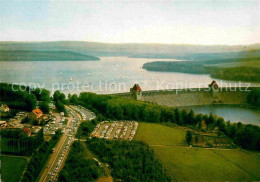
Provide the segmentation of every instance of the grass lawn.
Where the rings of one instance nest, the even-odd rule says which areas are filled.
[[[139,123],[139,124],[136,135],[135,134],[135,139],[140,141],[144,141],[146,143],[150,145],[181,145],[185,144],[185,139],[186,131],[180,128],[171,127],[165,126],[159,124],[145,123]]]
[[[13,156],[15,157],[7,156],[0,156],[1,166],[1,180],[4,182],[16,182],[20,181],[20,179],[27,164],[27,160],[25,158],[19,157]]]
[[[216,153],[225,158],[239,167],[243,169],[247,172],[252,176],[255,177],[255,180],[260,180],[260,158],[254,155],[253,153],[243,152],[239,150],[229,150],[231,151],[223,150],[215,150]]]
[[[189,148],[181,145],[185,144],[185,136],[186,132],[183,128],[173,127],[169,127],[157,124],[145,123],[139,123],[139,126],[135,138],[137,140],[143,141],[151,146],[154,150],[159,159],[172,177],[173,180],[182,181],[254,181],[260,180],[260,160],[259,153],[248,151],[245,152],[238,149],[234,150],[207,149],[205,148]]]
[[[212,149],[194,148],[190,148],[159,146],[152,146],[155,152],[163,163],[171,176],[179,181],[241,181],[246,181],[260,179],[248,173],[229,160],[215,153],[216,149],[210,150]],[[225,150],[226,155],[231,156],[235,153],[243,155],[241,151],[235,150]],[[240,163],[244,163],[248,165],[252,162],[245,159],[240,159]],[[254,174],[259,173],[260,168],[254,168]],[[254,163],[259,163],[260,161],[255,160]]]

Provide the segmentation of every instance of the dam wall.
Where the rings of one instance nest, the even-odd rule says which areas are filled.
[[[246,104],[248,95],[249,95],[252,88],[220,88],[216,91],[213,91],[208,88],[204,88],[200,89],[168,90],[143,91],[138,94],[140,94],[137,98],[134,94],[136,93],[126,93],[112,94],[114,95],[130,99],[134,99],[157,104],[166,106],[175,107],[184,106],[199,105],[222,104]]]

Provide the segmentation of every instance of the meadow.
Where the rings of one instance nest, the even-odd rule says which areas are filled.
[[[27,164],[27,162],[26,158],[22,157],[14,156],[0,156],[1,166],[1,180],[5,182],[16,182],[21,180],[21,177],[25,168]]]
[[[184,144],[185,138],[185,129],[178,127],[169,127],[157,124],[141,123],[140,122],[135,139],[141,141],[143,141],[151,146],[154,150],[157,156],[173,179],[179,181],[253,181],[260,180],[260,161],[259,154],[251,151],[246,151],[238,149],[223,149],[201,148],[182,146],[180,144]]]
[[[135,139],[140,141],[144,141],[146,143],[150,145],[184,145],[185,143],[185,138],[186,132],[184,129],[175,127],[170,127],[158,124],[148,123],[139,123],[139,124],[136,135],[135,134]]]

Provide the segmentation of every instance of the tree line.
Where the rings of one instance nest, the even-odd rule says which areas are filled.
[[[52,150],[59,140],[59,139],[61,135],[61,131],[58,130],[54,136],[52,137],[50,141],[46,141],[40,145],[39,149],[35,150],[35,151],[30,158],[30,159],[23,177],[21,181],[24,182],[32,181],[36,181],[42,169],[47,161],[50,154],[51,154]]]
[[[43,130],[41,130],[35,135],[37,136],[30,136],[32,137],[27,136],[23,130],[19,129],[2,129],[1,132],[1,152],[10,154],[23,155],[30,156],[39,145],[41,145],[44,140],[43,135]]]

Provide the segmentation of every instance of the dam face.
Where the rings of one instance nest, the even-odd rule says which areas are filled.
[[[113,94],[114,95],[126,98],[144,101],[146,102],[155,103],[161,105],[172,107],[186,106],[197,105],[223,104],[246,104],[248,95],[250,94],[252,88],[248,88],[244,87],[237,88],[233,87],[234,88],[217,88],[216,90],[209,88],[192,89],[174,90],[169,90],[147,91],[140,91],[137,93],[136,91],[127,93]],[[138,94],[138,97],[135,95]]]

